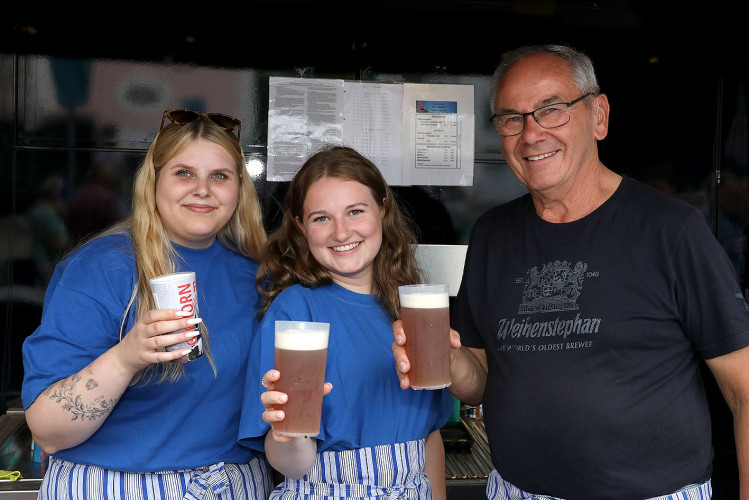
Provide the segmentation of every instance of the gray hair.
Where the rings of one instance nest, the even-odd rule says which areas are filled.
[[[531,45],[515,49],[503,55],[502,61],[493,74],[490,86],[490,100],[492,113],[496,113],[497,97],[497,88],[500,80],[513,65],[531,54],[546,53],[562,58],[569,66],[575,85],[581,94],[591,93],[598,94],[600,90],[593,65],[589,57],[581,52],[566,46],[558,45]]]

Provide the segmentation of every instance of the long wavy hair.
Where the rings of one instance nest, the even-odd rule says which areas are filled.
[[[308,189],[315,182],[326,177],[358,182],[371,190],[373,197],[384,212],[382,224],[382,243],[373,263],[373,275],[372,292],[391,319],[398,319],[399,313],[398,286],[419,283],[423,273],[418,267],[415,256],[416,237],[410,224],[399,208],[394,196],[378,168],[369,160],[350,147],[334,146],[325,148],[308,159],[290,183],[285,199],[285,209],[280,226],[269,238],[265,258],[261,263],[257,277],[257,285],[263,297],[263,304],[260,315],[264,315],[271,303],[280,292],[290,286],[298,283],[306,287],[314,287],[333,282],[329,272],[314,259],[306,239],[296,222],[296,218],[304,219],[303,207]]]
[[[185,125],[170,123],[163,127],[151,145],[144,161],[135,176],[131,214],[124,220],[106,231],[102,235],[120,233],[129,234],[134,251],[136,270],[136,283],[129,303],[123,315],[119,338],[124,335],[124,326],[130,309],[134,307],[138,316],[156,307],[148,280],[154,277],[174,272],[179,258],[171,243],[168,228],[159,214],[156,204],[156,186],[162,167],[186,146],[201,139],[210,141],[223,147],[234,159],[239,181],[239,194],[237,206],[231,218],[217,235],[219,242],[231,250],[261,262],[263,258],[266,239],[260,204],[252,180],[246,175],[244,157],[239,141],[234,134],[223,129],[206,117],[201,117]],[[132,384],[142,380],[149,380],[158,373],[160,381],[179,379],[184,371],[183,365],[178,363],[160,363],[146,368],[133,379]],[[201,323],[199,327],[203,336],[204,351],[216,375],[216,367],[210,352],[209,337],[207,327]]]

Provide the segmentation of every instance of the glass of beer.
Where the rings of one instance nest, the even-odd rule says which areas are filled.
[[[449,297],[447,284],[417,284],[399,287],[401,317],[406,335],[406,351],[411,367],[409,373],[411,387],[415,389],[441,389],[451,385],[450,354]]]
[[[275,369],[279,371],[281,377],[274,385],[274,390],[286,393],[288,397],[287,404],[275,405],[275,409],[285,411],[285,419],[272,425],[274,430],[288,436],[314,436],[319,435],[329,331],[330,323],[324,323],[297,321],[275,321]]]

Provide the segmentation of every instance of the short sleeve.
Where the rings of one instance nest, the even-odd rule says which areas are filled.
[[[57,267],[46,293],[41,323],[34,333],[25,340],[23,347],[24,379],[22,393],[24,407],[28,408],[42,392],[53,383],[81,370],[119,341],[121,323],[134,285],[133,268],[127,255],[115,250],[104,250],[100,241],[70,257]]]
[[[472,307],[476,304],[471,298],[471,294],[480,287],[486,276],[485,259],[482,253],[482,245],[479,237],[481,233],[481,220],[474,225],[470,235],[461,284],[455,300],[451,315],[451,326],[460,334],[462,346],[485,349],[482,339],[479,334],[479,330],[474,318]]]
[[[270,429],[270,425],[264,422],[261,417],[264,409],[259,397],[267,390],[261,384],[263,375],[274,367],[275,361],[275,320],[284,320],[306,321],[311,319],[309,307],[300,295],[295,293],[295,289],[287,289],[277,296],[260,322],[257,333],[254,337],[249,354],[244,396],[241,413],[238,438],[240,443],[254,450],[264,452],[264,437]]]
[[[709,230],[703,219],[698,213],[688,220],[682,233],[674,260],[677,301],[687,335],[703,359],[710,359],[749,346],[749,308],[738,286],[734,268],[725,252]]]

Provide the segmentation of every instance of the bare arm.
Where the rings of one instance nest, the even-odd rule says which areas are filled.
[[[487,360],[485,351],[481,349],[462,347],[459,335],[456,331],[450,330],[451,350],[451,372],[452,382],[449,390],[452,395],[467,404],[476,405],[480,404],[482,400],[487,378]],[[392,345],[393,354],[401,383],[401,388],[405,389],[411,386],[408,374],[410,367],[410,363],[406,354],[405,347],[407,340],[401,321],[397,320],[393,324],[394,341]]]
[[[442,438],[439,429],[427,435],[425,439],[425,465],[424,470],[431,484],[432,488],[433,500],[446,500],[445,454]]]
[[[739,471],[740,497],[743,500],[749,499],[749,347],[715,358],[706,361],[716,380],[733,414],[735,439],[737,451]]]
[[[265,452],[268,460],[272,467],[285,476],[291,479],[298,479],[304,476],[312,467],[316,458],[317,450],[317,439],[308,437],[290,437],[280,436],[276,434],[272,430],[267,433],[265,440]]]
[[[477,406],[482,403],[487,379],[487,359],[485,350],[473,348],[461,347],[452,351],[451,367],[452,379],[452,383],[449,389],[450,393],[458,399],[469,405]]]
[[[161,352],[156,349],[183,341],[186,337],[184,333],[160,336],[161,334],[188,327],[188,320],[173,310],[153,310],[141,316],[122,341],[108,350],[79,372],[56,382],[43,391],[24,413],[34,439],[45,452],[52,453],[78,445],[86,440],[103,424],[137,372],[152,363],[176,360],[185,356],[181,351]]]

